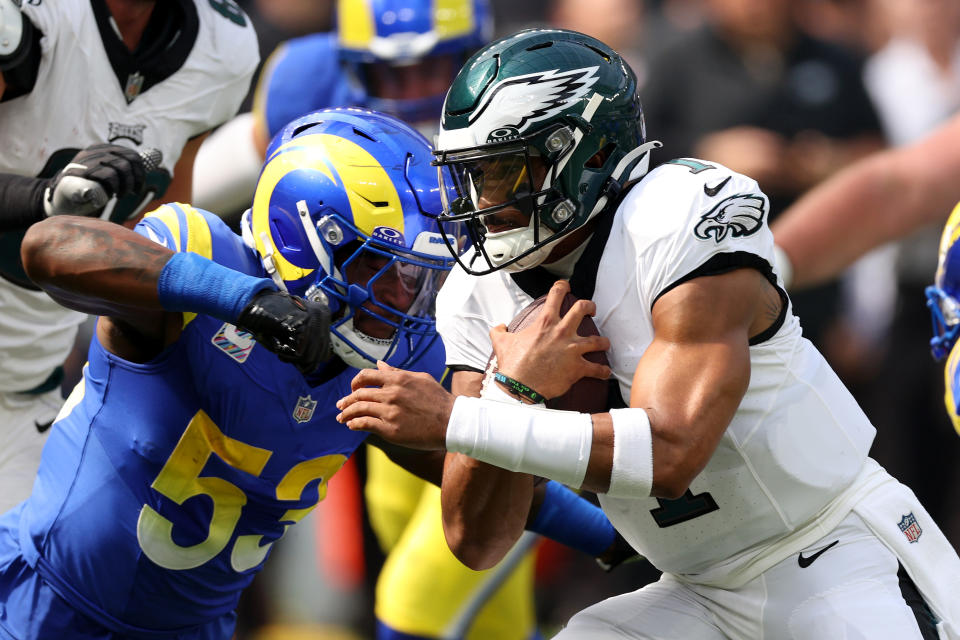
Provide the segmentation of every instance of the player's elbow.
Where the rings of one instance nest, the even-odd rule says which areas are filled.
[[[444,521],[444,533],[449,549],[460,562],[472,570],[480,571],[488,569],[494,566],[504,557],[511,547],[514,540],[508,540],[502,536],[482,534],[474,528],[457,525]]]
[[[663,499],[676,499],[682,497],[698,474],[703,470],[709,460],[709,455],[702,455],[702,452],[686,447],[677,447],[673,448],[663,447],[659,451],[655,443],[654,448],[654,469],[652,495]]]
[[[52,275],[53,261],[51,257],[55,250],[63,233],[64,222],[61,218],[53,217],[32,225],[27,231],[21,245],[21,258],[25,272],[31,280],[38,284],[48,281]]]

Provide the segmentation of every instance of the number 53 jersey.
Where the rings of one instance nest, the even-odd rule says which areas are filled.
[[[366,437],[336,422],[336,400],[348,393],[356,369],[347,368],[323,381],[308,379],[235,327],[204,315],[183,314],[184,328],[180,338],[152,361],[140,365],[118,358],[93,340],[83,378],[64,405],[47,443],[31,497],[0,520],[0,575],[9,561],[8,532],[13,531],[24,559],[56,593],[78,610],[118,633],[135,635],[143,629],[185,631],[234,611],[239,596],[288,526],[302,519],[326,494],[327,482]],[[247,274],[264,275],[254,253],[216,217],[183,205],[167,205],[148,215],[138,226],[138,231],[175,250],[189,250]],[[421,369],[438,376],[444,364],[440,340],[421,362]]]

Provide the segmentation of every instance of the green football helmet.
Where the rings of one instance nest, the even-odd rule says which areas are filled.
[[[620,55],[593,37],[567,30],[528,29],[496,41],[479,50],[463,67],[447,93],[433,163],[438,166],[444,209],[441,221],[465,221],[473,251],[457,257],[470,274],[481,275],[500,269],[519,272],[541,264],[559,239],[583,226],[616,198],[634,167],[642,160],[648,148],[635,75]]]

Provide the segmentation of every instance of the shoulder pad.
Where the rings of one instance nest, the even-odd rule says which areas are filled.
[[[34,28],[32,23],[24,17],[19,8],[12,0],[0,0],[0,71],[10,69],[20,64],[26,56],[30,48],[34,33]]]

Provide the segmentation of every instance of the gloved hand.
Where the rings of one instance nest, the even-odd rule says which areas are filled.
[[[236,326],[251,333],[256,341],[278,356],[282,361],[294,364],[304,374],[311,373],[331,357],[330,324],[330,313],[327,306],[318,302],[308,301],[281,291],[265,289],[256,293],[239,315]]]
[[[99,216],[112,196],[123,197],[130,194],[139,194],[144,188],[147,172],[158,167],[160,152],[156,150],[137,151],[123,146],[111,144],[96,144],[79,151],[69,164],[54,177],[45,191],[43,201],[46,215],[68,215]]]

